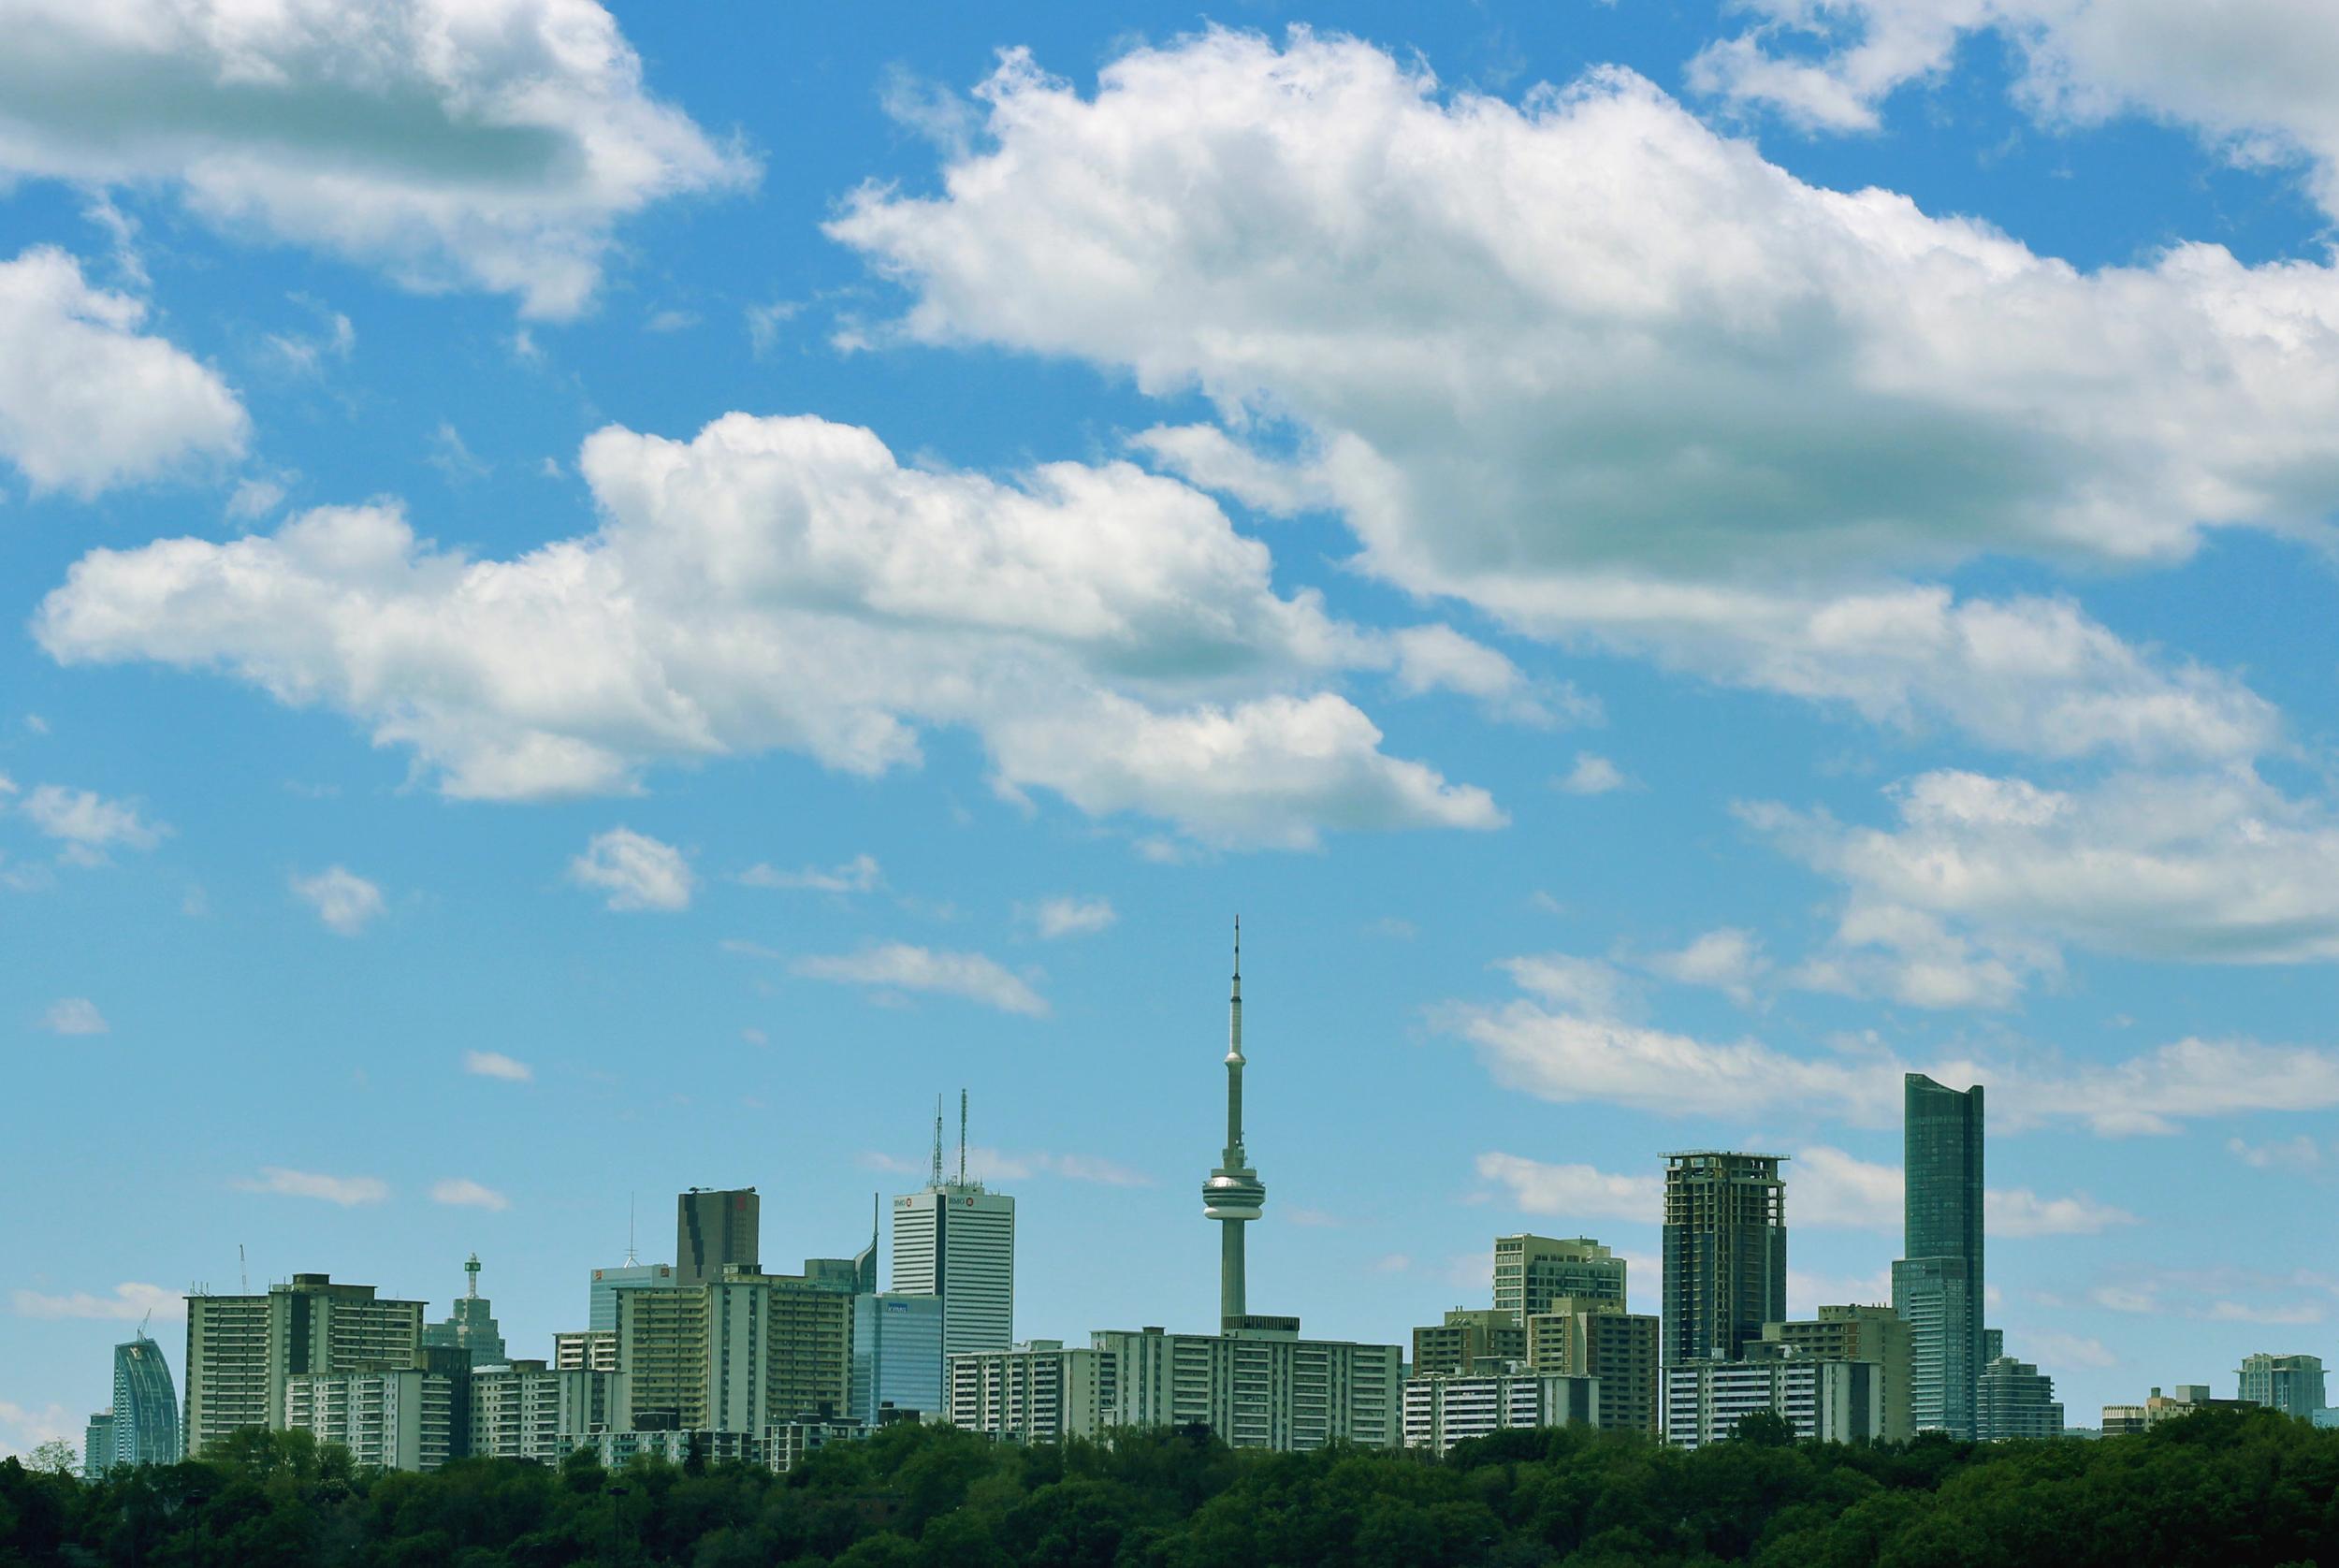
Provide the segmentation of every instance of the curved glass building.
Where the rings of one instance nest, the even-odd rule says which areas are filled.
[[[182,1455],[180,1410],[173,1380],[157,1342],[142,1334],[115,1347],[113,1405],[110,1425],[110,1467],[177,1463]]]

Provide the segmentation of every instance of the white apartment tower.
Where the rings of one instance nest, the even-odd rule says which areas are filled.
[[[1013,1342],[1015,1202],[1011,1196],[989,1191],[966,1172],[966,1098],[962,1091],[960,1155],[956,1180],[947,1180],[943,1172],[940,1115],[937,1117],[930,1179],[923,1191],[894,1198],[891,1291],[898,1295],[934,1295],[943,1301],[943,1356],[1010,1349]]]

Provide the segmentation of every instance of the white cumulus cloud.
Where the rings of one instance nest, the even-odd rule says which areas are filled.
[[[2268,744],[2274,713],[2230,676],[2139,651],[2061,599],[1967,600],[1910,578],[1989,553],[2122,564],[2181,559],[2215,525],[2316,532],[2339,497],[2339,270],[2315,263],[2245,265],[2216,245],[2181,244],[2139,265],[2087,271],[1887,191],[1815,188],[1705,126],[1642,78],[1610,68],[1515,103],[1455,89],[1367,43],[1293,30],[1286,43],[1218,29],[1110,60],[1088,97],[1014,51],[979,91],[988,134],[948,156],[940,195],[868,185],[829,227],[911,296],[893,335],[932,342],[983,342],[1106,365],[1165,399],[1199,390],[1221,411],[1219,436],[1156,435],[1147,455],[1196,481],[1270,507],[1329,504],[1355,534],[1358,566],[1415,593],[1463,598],[1519,633],[1636,650],[1707,678],[1800,696],[1896,726],[1955,726],[1995,746],[2057,755],[2232,757]]]
[[[63,1036],[94,1036],[108,1033],[109,1025],[94,1003],[81,996],[58,999],[43,1014],[40,1023],[43,1028]]]
[[[986,744],[1002,791],[1047,789],[1097,816],[1126,811],[1172,820],[1213,843],[1306,847],[1326,828],[1495,827],[1504,819],[1486,792],[1381,750],[1382,731],[1326,681],[1343,669],[1387,670],[1397,657],[1387,637],[1331,620],[1315,593],[1275,594],[1267,547],[1240,534],[1208,497],[1129,465],[1046,464],[1014,481],[903,466],[870,431],[819,420],[727,415],[685,443],[610,427],[587,441],[580,464],[603,516],[600,530],[508,559],[476,561],[420,540],[396,505],[317,508],[266,534],[224,543],[184,538],[85,556],[43,603],[36,635],[63,662],[148,661],[235,673],[290,704],[331,704],[370,726],[377,742],[413,747],[453,795],[511,799],[628,790],[649,763],[787,748],[860,776],[917,763],[927,726],[971,727]]]
[[[464,1053],[463,1065],[465,1073],[510,1082],[525,1082],[532,1080],[532,1070],[527,1064],[503,1053],[472,1050]]]
[[[145,820],[134,805],[107,798],[93,791],[43,783],[26,793],[17,808],[42,835],[61,842],[65,857],[85,864],[102,864],[109,849],[153,849],[170,831],[167,826]]]
[[[922,992],[953,995],[1007,1012],[1045,1017],[1050,1007],[1029,983],[984,954],[927,949],[899,942],[874,945],[849,954],[804,956],[792,964],[792,972],[806,978],[851,984],[891,993]]]
[[[433,1201],[443,1205],[479,1208],[496,1212],[506,1210],[510,1202],[504,1194],[470,1179],[449,1178],[435,1183],[430,1193]]]
[[[881,868],[874,857],[864,852],[832,868],[806,867],[794,871],[781,871],[761,862],[739,875],[738,879],[744,885],[772,889],[803,890],[842,893],[869,892],[880,885],[883,879]]]
[[[1557,1216],[1568,1220],[1616,1219],[1654,1225],[1663,1219],[1663,1183],[1656,1176],[1607,1173],[1587,1165],[1547,1163],[1500,1152],[1479,1154],[1475,1163],[1479,1178],[1507,1189],[1513,1206],[1523,1212]]]
[[[294,893],[314,909],[320,921],[337,935],[355,937],[385,910],[385,902],[379,886],[338,864],[311,876],[293,875],[290,884]]]
[[[110,1295],[102,1296],[83,1291],[55,1296],[21,1288],[12,1293],[13,1309],[21,1316],[49,1319],[82,1319],[140,1322],[150,1315],[168,1321],[185,1318],[184,1298],[180,1292],[151,1284],[127,1282],[115,1285]]]
[[[283,0],[257,7],[232,0],[35,0],[9,12],[9,48],[0,54],[0,173],[174,190],[196,216],[229,232],[297,242],[378,267],[415,289],[465,287],[516,294],[529,315],[573,316],[590,300],[618,221],[666,196],[747,184],[755,167],[645,91],[640,60],[610,14],[592,0],[400,0],[354,7],[327,0]]]
[[[689,908],[696,880],[682,852],[673,846],[619,826],[595,835],[585,852],[572,860],[568,876],[579,885],[606,893],[606,907],[615,911],[656,910],[673,912]]]
[[[1033,913],[1033,922],[1040,937],[1050,939],[1096,934],[1111,927],[1118,919],[1117,913],[1110,900],[1101,896],[1086,897],[1066,895],[1049,898],[1041,902]]]
[[[256,1178],[237,1179],[228,1183],[237,1190],[312,1198],[347,1208],[385,1201],[390,1194],[387,1184],[377,1178],[363,1176],[337,1176],[278,1167],[264,1167]]]
[[[207,460],[240,457],[249,437],[249,420],[239,399],[216,373],[163,338],[140,334],[148,307],[136,298],[92,287],[75,258],[52,247],[35,247],[0,265],[0,457],[19,468],[36,491],[62,490],[85,499],[116,486],[161,477]]]

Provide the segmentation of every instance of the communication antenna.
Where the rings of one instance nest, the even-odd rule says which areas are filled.
[[[961,1123],[959,1145],[958,1183],[962,1186],[966,1185],[967,1127],[967,1114],[968,1097],[966,1089],[962,1086],[961,1104]]]
[[[943,1174],[942,1136],[943,1132],[943,1096],[937,1093],[931,1161],[930,1185],[937,1189],[942,1185]]]
[[[250,1295],[249,1287],[248,1270],[245,1255],[245,1246],[239,1242],[240,1279],[240,1294]]]
[[[630,1268],[635,1266],[637,1261],[635,1229],[635,1195],[629,1191],[629,1236],[625,1265]]]

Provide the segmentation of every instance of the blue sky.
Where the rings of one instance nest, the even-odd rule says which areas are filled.
[[[921,1168],[933,1095],[969,1088],[978,1163],[1020,1199],[1019,1334],[1206,1319],[1215,1262],[1195,1186],[1214,1158],[1228,918],[1245,919],[1252,1147],[1271,1197],[1252,1240],[1255,1300],[1329,1334],[1386,1341],[1483,1294],[1489,1238],[1520,1227],[1610,1241],[1652,1312],[1659,1152],[1711,1144],[1787,1153],[1795,1304],[1880,1299],[1897,1243],[1898,1074],[1990,1085],[1993,1322],[2056,1377],[2074,1423],[2154,1384],[2227,1380],[2245,1352],[2323,1351],[2339,1275],[2308,1251],[2334,1166],[2332,515],[2339,501],[2336,22],[2269,1],[2228,7],[2216,52],[2162,0],[1364,7],[904,8],[879,28],[850,13],[549,0],[388,7],[357,35],[305,3],[255,28],[239,7],[116,3],[24,11],[0,91],[0,1036],[12,1054],[0,1122],[20,1194],[0,1296],[0,1447],[77,1431],[138,1315],[175,1351],[179,1293],[320,1270],[443,1303],[469,1251],[522,1354],[584,1320],[586,1271],[621,1258],[630,1198],[654,1257],[682,1185],[757,1184],[771,1265],[856,1249],[870,1198]]]

